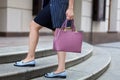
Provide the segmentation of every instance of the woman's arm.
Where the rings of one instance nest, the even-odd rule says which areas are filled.
[[[73,9],[74,7],[74,0],[69,0],[69,4],[68,9]]]
[[[68,20],[72,20],[74,17],[74,9],[73,11],[74,7],[74,0],[69,0],[69,3],[68,8],[66,12],[66,17]]]

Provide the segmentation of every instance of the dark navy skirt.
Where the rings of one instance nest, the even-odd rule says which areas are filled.
[[[62,3],[60,6],[60,3],[58,8],[56,6],[57,6],[57,1],[55,5],[53,4],[52,6],[51,3],[47,4],[41,11],[40,10],[38,14],[34,19],[34,21],[38,24],[45,27],[50,29],[54,31],[55,31],[56,28],[60,28],[65,20],[66,18],[66,17],[65,13],[67,8],[67,4],[66,3]],[[68,26],[70,26],[71,22],[72,21],[68,21]],[[61,9],[59,9],[60,8],[61,6]]]
[[[54,28],[53,27],[52,22],[50,9],[50,5],[48,3],[48,5],[44,7],[41,11],[40,10],[38,14],[34,19],[34,21],[38,24],[42,26],[50,29],[54,31],[56,29]]]

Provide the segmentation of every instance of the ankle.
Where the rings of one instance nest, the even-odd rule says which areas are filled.
[[[35,55],[27,55],[27,57],[25,58],[30,59],[35,59]]]
[[[27,62],[31,61],[35,59],[33,56],[33,58],[27,57],[22,61]]]
[[[58,73],[63,72],[66,70],[64,69],[60,69],[55,71],[54,72],[54,73]]]

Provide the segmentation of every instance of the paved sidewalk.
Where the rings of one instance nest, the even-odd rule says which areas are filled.
[[[29,36],[27,37],[0,37],[0,48],[3,47],[1,48],[5,47],[9,47],[20,46],[28,46]],[[39,42],[42,46],[42,43],[46,42],[47,40],[47,42],[53,40],[52,31],[46,28],[42,28],[39,33],[41,34],[39,38],[40,38],[39,41]]]
[[[9,47],[22,46],[28,46],[29,37],[0,37],[0,48]],[[45,36],[40,36],[39,38],[39,42],[37,43],[41,43],[39,44],[44,45],[44,43],[49,42],[47,41],[52,41],[53,40],[53,36],[51,35],[52,36],[48,35],[47,35]]]
[[[106,73],[102,75],[98,80],[120,80],[120,42],[116,42],[112,43],[109,43],[97,45],[95,46],[99,46],[101,48],[107,49],[105,50],[107,51],[111,54],[112,60],[110,67],[107,71],[108,72],[104,72]],[[102,51],[101,50],[101,52],[102,52]]]

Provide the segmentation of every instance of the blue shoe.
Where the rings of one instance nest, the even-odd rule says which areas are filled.
[[[14,66],[23,67],[34,67],[36,62],[34,61],[36,60],[34,60],[27,62],[19,61],[14,64]]]
[[[52,72],[50,73],[46,73],[44,76],[47,78],[66,78],[67,73],[66,72],[65,70],[64,72],[56,73]]]

